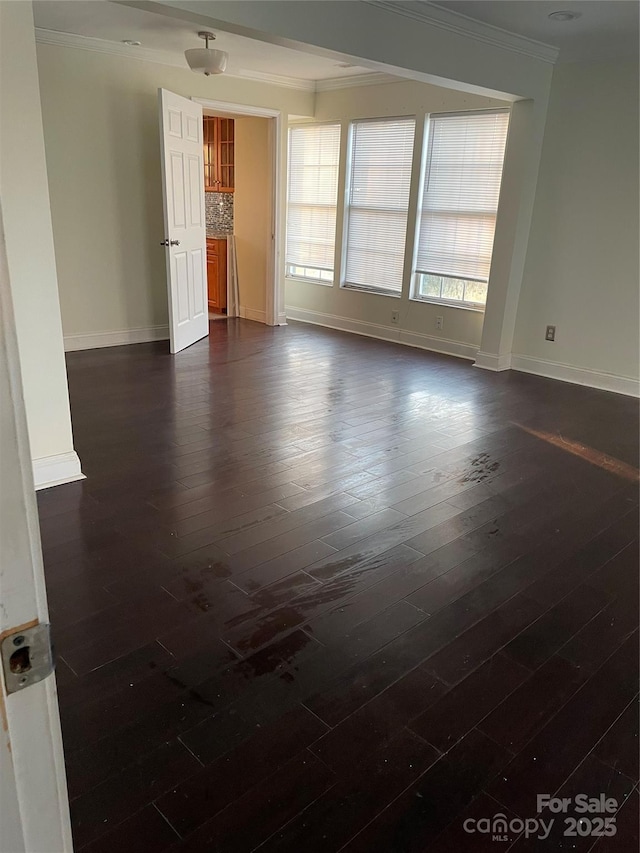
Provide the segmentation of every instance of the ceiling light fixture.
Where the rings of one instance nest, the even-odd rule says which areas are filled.
[[[224,51],[209,48],[209,40],[213,41],[216,37],[213,33],[206,31],[199,31],[198,36],[205,40],[205,48],[201,48],[189,49],[185,51],[185,58],[191,70],[197,73],[202,73],[206,76],[223,73],[226,68],[229,54]]]
[[[558,10],[560,11],[553,12],[548,15],[549,19],[560,22],[567,22],[572,21],[580,17],[580,13],[566,10]]]
[[[138,46],[142,45],[140,41],[136,40],[124,39],[126,40],[122,40],[122,43],[128,46]]]

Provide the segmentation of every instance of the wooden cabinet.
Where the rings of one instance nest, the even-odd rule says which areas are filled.
[[[218,313],[226,312],[227,300],[227,241],[223,239],[206,238],[207,250],[207,268],[208,302],[209,309]]]
[[[205,190],[219,192],[234,192],[234,161],[235,157],[234,144],[234,120],[215,116],[203,116],[203,123]]]

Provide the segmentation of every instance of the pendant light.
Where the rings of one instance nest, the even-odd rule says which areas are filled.
[[[197,73],[202,73],[206,76],[223,73],[226,69],[228,58],[228,53],[224,51],[209,48],[209,41],[213,41],[216,37],[213,33],[206,31],[199,31],[198,36],[205,40],[205,48],[199,48],[189,49],[185,51],[185,58],[191,70]]]

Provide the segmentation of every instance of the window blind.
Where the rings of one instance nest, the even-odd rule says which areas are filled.
[[[419,223],[416,268],[416,272],[487,282],[489,274],[509,117],[508,111],[439,116],[430,117],[428,147]]]
[[[286,262],[291,266],[329,271],[333,271],[334,257],[340,140],[340,124],[326,125],[308,125],[289,128],[289,157]]]
[[[408,208],[416,120],[412,118],[392,119],[354,122],[352,126],[352,146],[347,214],[346,266],[345,283],[385,292],[401,293]]]

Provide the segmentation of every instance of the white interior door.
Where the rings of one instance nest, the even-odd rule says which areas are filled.
[[[4,238],[0,214],[0,661],[0,834],[0,852],[5,853],[61,853],[72,850],[68,803],[55,679],[49,667],[38,668],[38,661],[46,661],[46,656],[33,640],[48,620],[44,575],[30,453]]]
[[[206,227],[205,218],[202,105],[160,88],[159,98],[165,231],[163,240],[166,256],[171,352],[176,353],[209,334],[206,268]]]

